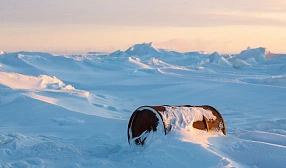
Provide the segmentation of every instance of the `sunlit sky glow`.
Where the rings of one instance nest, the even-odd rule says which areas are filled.
[[[44,1],[38,0],[0,0],[0,50],[9,51],[17,51],[21,50],[32,51],[43,51],[59,53],[82,53],[90,51],[104,51],[111,52],[118,49],[125,50],[130,46],[136,43],[153,42],[155,46],[164,48],[173,49],[180,51],[203,51],[212,52],[217,51],[223,53],[236,53],[248,47],[265,47],[271,51],[277,53],[282,52],[286,53],[286,0],[280,0],[171,0],[80,0],[48,0]]]

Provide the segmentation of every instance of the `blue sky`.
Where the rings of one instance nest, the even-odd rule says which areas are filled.
[[[209,52],[216,51],[226,53],[237,52],[249,46],[254,47],[263,46],[274,52],[286,52],[285,46],[286,44],[286,1],[282,0],[254,0],[250,1],[246,0],[121,0],[51,0],[47,1],[35,0],[0,0],[0,50],[12,51],[24,50],[33,51],[64,52],[111,51],[119,49],[124,50],[134,43],[150,42],[153,41],[156,46],[175,49],[181,51],[203,50]]]

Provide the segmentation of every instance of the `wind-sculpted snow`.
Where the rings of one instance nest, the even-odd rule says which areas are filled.
[[[208,57],[209,61],[209,62],[224,66],[228,66],[231,67],[231,63],[225,58],[218,53],[216,52],[212,54]]]
[[[251,65],[245,61],[240,59],[235,59],[233,62],[233,67],[237,69],[240,69],[246,67],[250,67]]]
[[[286,124],[286,80],[285,76],[286,68],[286,54],[277,54],[269,52],[264,48],[248,49],[238,54],[229,55],[218,53],[191,52],[183,53],[155,48],[152,43],[135,44],[125,51],[117,51],[110,54],[94,52],[80,55],[56,55],[38,52],[17,52],[13,53],[1,52],[0,59],[0,167],[179,167],[286,167],[286,152],[285,148]],[[199,118],[195,115],[200,111],[187,111],[183,109],[173,115],[173,119],[167,120],[175,126],[167,135],[162,135],[146,146],[130,147],[127,140],[127,126],[129,118],[134,110],[143,105],[210,105],[216,108],[222,115],[226,124],[227,132],[226,136],[194,129],[190,124]]]
[[[0,63],[2,66],[2,71],[13,72],[17,73],[21,73],[29,75],[37,75],[46,74],[46,72],[40,69],[30,65],[26,63],[21,59],[23,51],[18,53],[6,53],[0,56]]]
[[[21,74],[14,73],[0,72],[1,77],[0,82],[0,83],[10,87],[13,89],[28,89],[32,90],[51,89],[58,89],[64,86],[65,84],[61,81],[55,77],[50,77],[45,75],[41,75],[37,77],[23,75]]]

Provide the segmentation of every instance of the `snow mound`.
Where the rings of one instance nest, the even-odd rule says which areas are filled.
[[[251,65],[249,64],[245,61],[240,59],[235,59],[233,62],[233,66],[235,69],[239,69],[244,67],[248,67]]]
[[[20,53],[24,53],[22,52],[19,52],[15,53],[4,53],[0,58],[0,62],[3,66],[3,71],[10,72],[20,73],[22,74],[31,75],[35,76],[36,75],[46,74],[46,72],[42,70],[31,65],[23,60],[22,59],[23,55]],[[32,53],[30,54],[34,54],[36,53]],[[45,55],[44,53],[43,55]]]
[[[217,52],[215,52],[208,57],[209,61],[209,62],[224,66],[232,66],[232,65],[227,59],[222,56]]]
[[[249,64],[258,64],[258,63],[255,59],[254,57],[249,57],[251,58],[248,58],[244,60],[242,61],[244,61]],[[235,59],[237,60],[241,60],[242,59]]]
[[[62,82],[62,81],[55,77],[45,76],[47,75],[41,75],[37,77],[32,76],[28,76],[20,74],[14,73],[0,72],[0,76],[1,76],[0,80],[0,84],[2,84],[14,89],[28,89],[32,90],[51,89],[58,89],[64,86],[66,85]]]
[[[163,66],[163,68],[176,69],[185,70],[189,70],[183,66],[178,66],[174,65],[164,62],[163,61],[158,59],[154,57],[152,57],[148,62],[148,64],[153,66],[162,68]]]
[[[150,43],[148,43],[136,44],[125,51],[125,53],[129,54],[130,55],[136,55],[140,56],[147,55],[156,55],[161,53],[156,49],[153,46],[151,41]]]
[[[137,65],[141,68],[146,69],[153,69],[151,67],[141,62],[140,58],[138,58],[132,57],[134,58],[130,57],[128,59],[130,60],[128,61]]]
[[[67,93],[75,95],[82,97],[86,97],[89,96],[89,92],[82,90],[78,90],[73,87],[74,86],[68,85],[67,85],[61,81],[61,80],[54,76],[53,77],[45,75],[41,75],[36,77],[32,76],[28,76],[20,74],[14,73],[0,72],[0,84],[4,85],[13,89],[18,89],[30,91],[45,91],[63,93]],[[36,98],[42,100],[42,96],[38,95],[37,94]],[[54,102],[53,100],[51,101],[47,101],[50,102]],[[31,95],[35,95],[32,92]]]

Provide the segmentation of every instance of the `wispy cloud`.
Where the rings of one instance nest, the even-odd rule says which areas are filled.
[[[285,52],[286,0],[173,0],[126,0],[122,1],[116,0],[48,0],[44,1],[36,0],[0,0],[0,44],[2,49],[13,50],[52,50],[57,51],[106,50],[111,51],[117,49],[124,49],[135,43],[154,41],[162,41],[161,45],[181,51],[201,50],[208,51],[221,51],[225,53],[243,49],[248,45],[255,46],[264,46],[269,47],[276,51],[281,52]]]
[[[259,25],[282,26],[286,26],[286,2],[283,0],[251,0],[240,0],[236,1],[230,0],[202,0],[198,1],[190,0],[155,0],[146,0],[142,1],[126,0],[124,1],[110,0],[101,1],[97,0],[85,0],[87,1],[71,0],[67,1],[61,0],[37,1],[39,0],[22,1],[14,0],[2,0],[0,5],[0,21],[3,23],[15,23],[56,24],[101,24],[108,25],[143,26],[163,26],[186,27],[218,26],[233,25]]]

